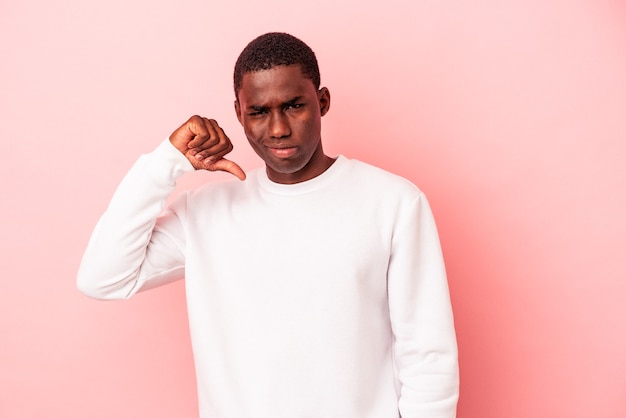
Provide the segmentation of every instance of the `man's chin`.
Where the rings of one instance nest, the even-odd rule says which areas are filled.
[[[295,174],[302,170],[305,166],[307,165],[297,158],[269,158],[265,160],[266,167],[272,171],[278,174],[282,174],[286,175]]]

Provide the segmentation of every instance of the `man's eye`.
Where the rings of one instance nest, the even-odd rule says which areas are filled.
[[[299,103],[292,103],[294,104],[290,104],[286,107],[289,109],[298,109],[302,107],[303,105]]]

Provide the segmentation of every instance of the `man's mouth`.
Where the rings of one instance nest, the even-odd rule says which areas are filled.
[[[273,147],[268,147],[269,152],[273,155],[278,158],[287,158],[291,157],[296,153],[297,149],[297,147],[279,147],[281,148]]]

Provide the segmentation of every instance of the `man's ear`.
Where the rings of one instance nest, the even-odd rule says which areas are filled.
[[[234,106],[237,118],[242,126],[243,124],[241,111],[241,107],[239,101],[236,99],[234,102]]]
[[[321,116],[324,116],[328,111],[330,107],[331,98],[330,97],[330,93],[328,89],[329,88],[323,87],[319,89],[318,94],[318,100],[319,100]]]

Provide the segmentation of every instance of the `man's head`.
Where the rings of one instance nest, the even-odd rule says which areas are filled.
[[[317,61],[313,52],[306,44],[291,35],[280,33],[269,33],[254,40],[244,49],[236,63],[234,77],[236,99],[234,103],[236,114],[253,149],[265,161],[268,177],[274,182],[287,184],[298,183],[316,177],[328,168],[334,160],[324,154],[321,139],[321,117],[327,113],[330,105],[330,94],[327,88],[319,86],[320,81]]]
[[[309,46],[294,36],[284,33],[271,32],[260,36],[249,43],[241,53],[236,62],[234,70],[234,90],[237,101],[242,84],[243,76],[247,73],[270,69],[282,65],[299,65],[304,76],[312,81],[316,91],[320,86],[320,74],[317,60],[314,53]]]

